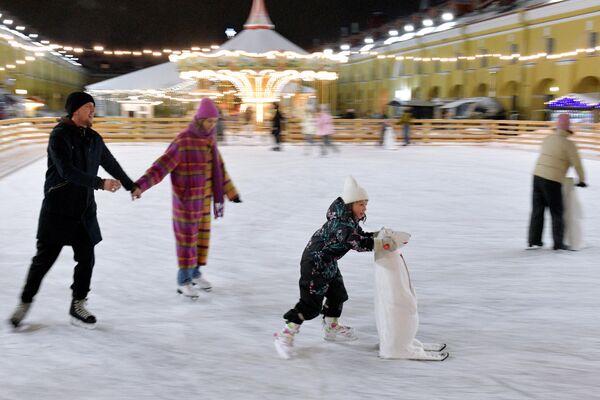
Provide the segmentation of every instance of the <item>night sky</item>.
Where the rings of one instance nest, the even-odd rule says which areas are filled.
[[[224,31],[228,26],[241,31],[251,6],[251,0],[92,0],[0,0],[0,11],[4,14],[2,19],[9,16],[19,23],[34,29],[45,38],[66,45],[75,45],[88,47],[99,44],[111,49],[134,50],[144,47],[159,48],[188,48],[195,45],[219,44],[225,41]],[[389,18],[409,14],[418,9],[419,0],[266,0],[266,5],[277,31],[300,46],[309,49],[316,37],[323,42],[338,39],[341,27],[357,21],[364,30],[368,14],[380,11]]]

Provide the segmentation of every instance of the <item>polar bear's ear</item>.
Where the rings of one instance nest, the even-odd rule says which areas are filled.
[[[375,237],[378,238],[382,238],[386,236],[392,236],[393,232],[394,231],[388,228],[382,227],[377,233]]]

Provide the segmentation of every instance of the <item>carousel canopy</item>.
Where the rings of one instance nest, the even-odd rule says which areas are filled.
[[[289,51],[304,55],[308,53],[275,31],[273,30],[274,26],[269,16],[263,0],[254,0],[252,6],[250,14],[244,26],[244,30],[221,46],[220,50],[235,51],[242,51],[248,53],[262,54],[273,51],[285,52]]]
[[[221,46],[219,50],[238,51],[249,53],[263,54],[272,51],[284,52],[289,51],[304,55],[308,53],[304,50],[287,39],[272,29],[248,29],[244,30]]]
[[[588,110],[596,108],[600,109],[600,93],[586,93],[582,94],[578,93],[572,93],[565,96],[560,97],[546,103],[549,109],[555,109],[589,109]]]

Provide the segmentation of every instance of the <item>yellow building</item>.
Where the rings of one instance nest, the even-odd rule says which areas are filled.
[[[349,62],[341,67],[335,102],[338,111],[353,107],[360,116],[383,112],[387,103],[396,96],[405,100],[429,100],[435,98],[461,98],[477,96],[496,97],[507,111],[517,111],[522,119],[547,119],[544,103],[553,98],[574,92],[583,93],[600,92],[600,0],[551,0],[531,7],[485,17],[460,18],[435,32],[435,26],[424,32],[419,26],[412,34],[402,32],[397,36],[375,42],[373,47],[352,55]]]
[[[83,68],[76,63],[65,60],[61,54],[48,51],[47,47],[35,42],[24,35],[1,26],[0,31],[0,87],[12,94],[18,94],[24,97],[36,97],[42,100],[49,110],[59,111],[63,109],[66,97],[70,92],[83,89],[87,76]]]

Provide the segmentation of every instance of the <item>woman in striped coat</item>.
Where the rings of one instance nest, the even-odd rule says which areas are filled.
[[[211,222],[211,201],[215,218],[223,217],[225,195],[232,202],[242,202],[226,171],[216,143],[215,126],[219,115],[217,107],[209,98],[203,98],[194,118],[187,129],[177,135],[164,154],[160,156],[136,183],[142,193],[160,182],[167,174],[171,173],[173,226],[175,232],[178,263],[178,292],[187,297],[198,297],[198,288],[208,291],[211,289],[211,284],[201,276],[200,267],[206,264],[208,253]]]

